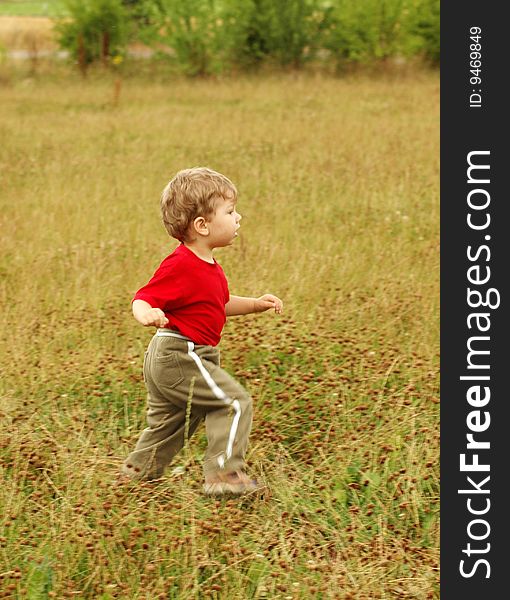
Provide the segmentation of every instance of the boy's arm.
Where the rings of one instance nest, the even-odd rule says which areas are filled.
[[[132,308],[133,314],[136,320],[145,326],[149,326],[164,327],[169,322],[162,310],[158,308],[153,308],[150,304],[145,301],[140,299],[135,299],[132,304]]]
[[[229,301],[225,306],[227,316],[232,316],[263,312],[273,308],[278,315],[283,311],[283,302],[275,296],[270,294],[266,294],[258,298],[234,296],[231,295]]]

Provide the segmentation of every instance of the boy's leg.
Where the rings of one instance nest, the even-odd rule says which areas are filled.
[[[148,428],[143,432],[135,449],[125,461],[123,471],[132,477],[150,477],[159,476],[167,465],[184,444],[184,437],[186,408],[192,386],[191,409],[189,428],[190,437],[201,421],[205,417],[208,446],[204,462],[204,473],[208,475],[218,472],[232,472],[244,468],[245,458],[252,421],[252,403],[249,394],[230,375],[219,366],[219,351],[213,347],[196,345],[191,342],[170,337],[156,337],[151,341],[144,363],[144,376],[149,395]]]
[[[134,479],[154,479],[162,476],[165,468],[182,448],[185,442],[186,418],[186,410],[170,402],[155,390],[147,386],[150,390],[147,395],[148,399],[147,421],[148,427],[142,432],[134,450],[125,461],[122,469],[123,473]],[[199,425],[202,418],[196,415],[190,415],[188,430],[188,437],[192,435]]]
[[[245,465],[245,459],[252,422],[252,400],[246,390],[231,376],[219,366],[219,351],[214,347],[196,345],[187,341],[187,355],[179,355],[183,360],[183,369],[187,380],[193,379],[192,414],[200,414],[204,416],[208,444],[203,466],[204,474],[208,476],[217,472],[230,472],[242,470]]]
[[[153,479],[162,476],[165,468],[182,448],[185,442],[184,436],[186,431],[186,403],[182,403],[175,391],[176,386],[190,385],[184,381],[182,369],[174,356],[175,352],[167,351],[162,346],[159,340],[153,338],[145,354],[143,370],[145,384],[147,391],[147,427],[140,436],[135,448],[124,461],[122,472],[129,477],[135,479]],[[198,427],[203,417],[195,414],[190,414],[188,429],[188,440]]]
[[[209,476],[219,471],[232,472],[245,469],[245,460],[252,424],[252,402],[250,396],[239,386],[227,384],[226,377],[221,377],[219,372],[217,372],[219,383],[233,401],[231,406],[208,412],[205,421],[205,425],[208,444],[203,466],[204,475]]]

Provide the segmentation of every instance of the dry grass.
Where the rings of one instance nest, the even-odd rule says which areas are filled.
[[[0,410],[0,588],[6,598],[331,598],[350,599],[438,598],[438,75],[423,73],[411,78],[333,79],[312,76],[208,81],[124,80],[118,107],[112,106],[113,79],[96,73],[88,78],[13,79],[4,93],[0,129],[1,226],[2,230],[0,352],[2,359]],[[151,334],[131,319],[129,298],[173,247],[158,219],[158,195],[169,177],[181,167],[206,164],[229,175],[240,187],[241,234],[233,247],[217,253],[235,294],[277,293],[287,304],[281,320],[268,314],[229,320],[221,346],[224,365],[244,382],[254,397],[255,415],[249,458],[252,472],[265,476],[272,488],[272,497],[253,501],[212,501],[201,496],[201,459],[205,445],[203,427],[195,436],[183,475],[171,470],[157,487],[116,488],[111,481],[144,424],[144,395],[140,361]]]
[[[34,52],[49,51],[56,51],[58,46],[54,38],[53,26],[55,22],[51,19],[46,17],[6,16],[0,15],[0,47],[11,50],[25,50]]]

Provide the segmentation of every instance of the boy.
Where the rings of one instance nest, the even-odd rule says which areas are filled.
[[[188,436],[192,435],[204,417],[208,444],[204,462],[204,493],[216,495],[227,493],[241,494],[264,487],[244,473],[245,457],[252,420],[252,400],[243,387],[219,366],[219,352],[216,348],[227,316],[261,312],[272,309],[280,315],[283,306],[282,301],[274,295],[266,294],[258,298],[230,296],[227,281],[222,269],[213,257],[213,249],[232,245],[240,226],[241,215],[236,211],[237,190],[228,178],[208,168],[198,167],[178,172],[165,188],[161,198],[161,209],[164,224],[169,234],[182,243],[161,264],[150,281],[136,293],[132,303],[133,316],[144,326],[154,326],[158,328],[148,347],[144,361],[144,379],[148,393],[148,427],[142,433],[134,450],[122,465],[122,478],[127,479],[152,479],[161,477],[165,468],[184,445],[187,404],[191,403],[188,425]]]

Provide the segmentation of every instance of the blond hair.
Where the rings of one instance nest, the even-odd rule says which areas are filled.
[[[228,200],[237,198],[237,190],[233,183],[225,176],[207,167],[195,167],[179,171],[163,190],[160,203],[163,222],[169,235],[181,241],[187,241],[188,227],[200,215],[206,219],[213,215],[220,199]]]

